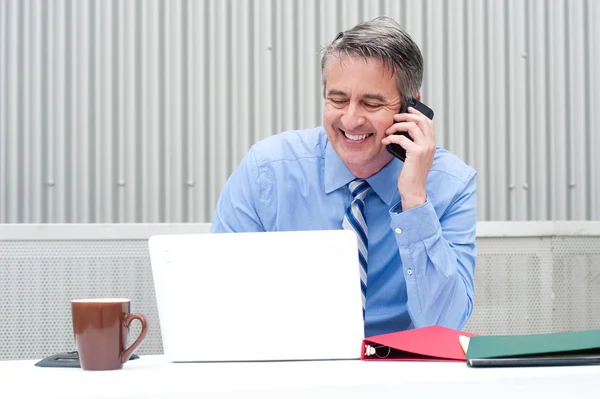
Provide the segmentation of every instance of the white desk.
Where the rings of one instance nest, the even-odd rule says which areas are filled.
[[[463,363],[331,361],[313,362],[213,363],[168,364],[161,356],[144,356],[127,363],[122,370],[95,372],[64,368],[41,368],[33,366],[36,360],[0,362],[0,398],[36,397],[41,398],[129,398],[256,397],[266,398],[285,397],[332,397],[355,398],[363,397],[392,398],[404,397],[485,398],[548,398],[552,397],[571,398],[598,398],[600,390],[600,366],[486,369],[471,369]]]

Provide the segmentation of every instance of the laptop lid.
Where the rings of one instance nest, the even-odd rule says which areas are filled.
[[[164,352],[169,361],[241,361],[351,359],[360,359],[360,345],[364,337],[357,243],[355,233],[344,230],[282,232],[157,235],[148,239]]]

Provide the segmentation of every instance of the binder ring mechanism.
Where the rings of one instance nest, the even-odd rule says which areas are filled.
[[[371,356],[375,355],[379,358],[386,358],[390,355],[391,351],[391,348],[383,345],[372,345],[366,344],[365,347],[365,356]],[[387,350],[388,351],[384,354],[380,352],[385,352],[386,348]],[[379,349],[379,354],[378,352]]]

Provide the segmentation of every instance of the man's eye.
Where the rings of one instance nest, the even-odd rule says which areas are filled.
[[[342,104],[346,102],[346,100],[343,100],[330,98],[329,101],[335,104]]]
[[[375,109],[381,107],[381,104],[377,104],[365,103],[364,105],[368,108]]]

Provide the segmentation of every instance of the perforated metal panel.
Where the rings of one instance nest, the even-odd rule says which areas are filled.
[[[475,276],[475,294],[473,315],[464,330],[482,334],[501,334],[547,332],[552,331],[553,293],[551,238],[478,238],[478,254]]]
[[[475,294],[473,315],[464,329],[475,333],[486,334],[517,334],[600,329],[600,237],[573,236],[569,237],[514,237],[478,238],[479,253],[475,276]]]
[[[58,241],[0,241],[0,359],[35,359],[59,352],[74,350],[71,319],[70,300],[77,298],[106,297],[125,297],[131,299],[131,311],[145,314],[149,323],[148,335],[135,353],[142,354],[152,354],[163,353],[154,289],[146,240],[62,240]],[[130,344],[139,333],[140,329],[138,321],[131,327]]]
[[[554,272],[553,289],[555,297],[554,301],[553,330],[558,331],[593,329],[600,329],[600,237],[556,237],[552,239],[554,259]]]

